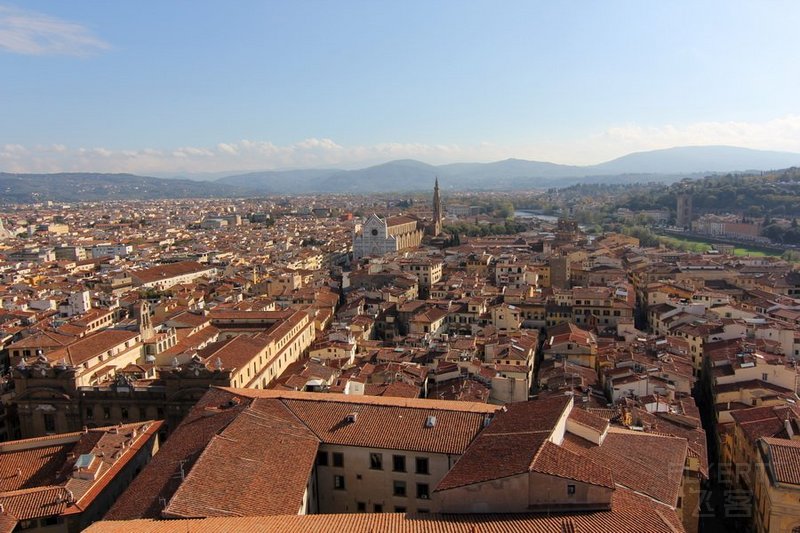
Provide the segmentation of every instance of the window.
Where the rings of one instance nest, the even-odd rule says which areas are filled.
[[[339,490],[345,490],[345,479],[343,475],[334,475],[334,489]]]
[[[328,464],[328,453],[324,451],[319,451],[317,455],[317,459],[316,461],[317,465],[322,466],[327,466]]]
[[[377,470],[382,470],[382,453],[370,453],[370,469]]]
[[[374,504],[373,507],[373,512],[376,513],[382,513],[383,511],[383,505],[381,504]]]
[[[86,410],[86,419],[88,420],[92,420],[94,416],[94,412],[93,407],[87,407]]]
[[[427,457],[416,457],[416,473],[425,475],[429,474],[429,461]]]
[[[164,419],[164,411],[163,407],[157,407],[157,419]]]
[[[417,499],[429,499],[429,485],[425,483],[417,483]]]
[[[574,495],[576,490],[576,486],[574,484],[571,484],[567,485],[567,491],[568,495]]]
[[[400,506],[396,506],[395,505],[394,510],[396,513],[405,513],[406,511],[406,507]]]
[[[332,455],[332,463],[334,467],[343,467],[344,465],[344,460],[343,453],[337,452],[333,452]]]
[[[405,456],[401,455],[393,455],[393,472],[406,472],[406,460]]]
[[[406,482],[401,480],[393,480],[393,495],[397,497],[406,497]]]
[[[123,407],[121,409],[121,415],[123,420],[127,420],[129,418],[129,414],[128,409],[129,408]]]
[[[103,410],[103,416],[105,420],[107,420],[111,418],[111,412],[110,407],[104,407]]]
[[[364,502],[359,501],[358,503],[357,501],[357,512],[366,512],[366,503]]]
[[[46,432],[51,433],[55,432],[55,416],[52,414],[47,414],[43,414],[44,428]]]
[[[762,373],[762,378],[761,376],[762,381],[768,381],[768,374],[766,373]]]

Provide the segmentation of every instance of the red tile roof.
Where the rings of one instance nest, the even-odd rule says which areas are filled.
[[[181,262],[159,265],[149,268],[130,272],[131,277],[138,280],[142,283],[147,283],[189,274],[205,272],[213,269],[214,267],[207,266],[193,261],[183,261]]]
[[[165,517],[239,516],[267,514],[296,514],[301,508],[305,489],[316,455],[319,441],[279,400],[257,399],[219,434],[213,437],[164,510]],[[269,483],[268,480],[280,480],[280,483]]]
[[[496,415],[490,424],[467,449],[455,465],[442,479],[436,489],[438,491],[446,490],[526,473],[530,472],[541,448],[550,437],[558,421],[569,406],[571,398],[565,396],[531,402],[523,402],[508,405]]]
[[[283,532],[302,533],[336,532],[361,533],[385,532],[390,533],[519,533],[671,533],[685,530],[675,511],[648,498],[620,487],[612,495],[612,510],[567,514],[560,513],[518,514],[479,514],[445,515],[441,514],[409,515],[394,513],[369,514],[363,513],[210,518],[197,520],[165,520],[103,521],[95,523],[87,529],[87,533],[132,533],[136,532],[167,533],[235,531],[239,533]]]
[[[565,448],[611,470],[615,483],[649,496],[671,507],[676,506],[681,487],[682,477],[688,446],[687,439],[636,432],[611,427],[600,447],[568,433],[563,444]]]
[[[174,516],[216,516],[234,513],[253,513],[259,507],[264,512],[297,513],[312,465],[318,442],[333,444],[452,454],[461,454],[483,427],[485,416],[494,412],[500,407],[474,403],[402,398],[358,397],[336,394],[254,389],[211,388],[191,411],[147,467],[132,483],[107,514],[108,519],[155,518],[164,510]],[[281,487],[264,484],[266,479],[281,479]],[[425,426],[429,416],[436,416],[436,423],[431,427]],[[350,413],[358,413],[353,423],[346,420]],[[242,486],[249,487],[247,496],[242,496]],[[186,477],[181,481],[181,466]]]
[[[764,461],[769,461],[769,466],[776,482],[796,485],[800,485],[800,441],[795,440],[781,439],[767,437],[763,439],[767,453]]]

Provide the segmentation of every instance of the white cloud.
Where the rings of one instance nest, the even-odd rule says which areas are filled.
[[[733,121],[701,122],[684,125],[667,125],[648,127],[633,124],[621,125],[609,128],[576,144],[575,148],[585,154],[590,163],[609,159],[633,152],[666,148],[677,146],[724,145],[770,150],[800,152],[800,115],[788,115],[783,117],[760,122]]]
[[[449,144],[393,143],[345,146],[327,138],[308,138],[292,144],[280,145],[261,140],[242,140],[234,142],[222,142],[210,147],[186,146],[168,150],[154,148],[113,150],[101,147],[85,148],[71,148],[62,144],[28,147],[17,144],[0,145],[0,171],[15,172],[49,172],[72,171],[121,172],[160,175],[179,175],[185,173],[234,172],[294,168],[356,168],[396,159],[411,158],[435,164],[465,161],[493,161],[511,157],[569,164],[592,164],[608,160],[631,152],[687,145],[728,145],[764,149],[800,152],[800,115],[788,116],[763,122],[704,122],[681,126],[671,125],[649,127],[632,124],[614,126],[590,136],[571,140],[531,142],[509,145],[486,142],[471,145]]]
[[[96,36],[87,28],[80,24],[63,20],[40,13],[6,6],[0,6],[0,51],[29,55],[64,55],[81,56],[111,48],[109,44]]]

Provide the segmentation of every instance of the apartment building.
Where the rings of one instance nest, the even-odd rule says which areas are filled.
[[[160,422],[149,421],[101,428],[38,438],[0,443],[0,463],[3,473],[0,489],[0,530],[5,531],[22,531],[64,533],[77,533],[101,518],[158,449],[158,433]]]
[[[534,521],[559,512],[565,519],[622,517],[631,511],[624,503],[645,494],[663,522],[647,530],[682,529],[682,520],[695,510],[682,507],[683,471],[688,455],[687,439],[658,435],[647,435],[609,426],[609,421],[574,406],[570,396],[498,406],[466,402],[358,396],[266,390],[212,389],[203,397],[159,453],[108,513],[106,520],[122,520],[270,515],[325,515],[362,514],[365,520],[386,512],[431,517],[437,520],[453,520],[452,514],[497,513]],[[182,475],[176,478],[176,465],[180,465]],[[307,524],[316,524],[315,517],[309,516]]]

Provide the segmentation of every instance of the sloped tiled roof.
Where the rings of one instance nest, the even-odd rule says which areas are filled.
[[[768,459],[776,482],[796,485],[800,485],[800,441],[767,437],[762,439],[766,446],[768,451]]]
[[[535,407],[527,403],[510,404],[497,414],[492,422],[474,441],[454,466],[442,479],[435,490],[441,491],[526,473],[530,471],[540,449],[549,438],[558,421],[568,406],[570,398],[565,396],[537,401]]]
[[[319,441],[279,400],[257,399],[219,434],[213,437],[164,510],[165,516],[182,517],[275,514],[296,514],[301,507],[308,478],[316,456]],[[264,483],[279,478],[282,483]],[[271,438],[263,438],[267,432]]]
[[[569,433],[564,440],[563,446],[576,454],[589,458],[594,462],[610,469],[613,474],[615,483],[649,496],[674,508],[680,493],[682,475],[688,446],[686,439],[611,428],[600,447]]]
[[[535,533],[673,533],[684,530],[679,517],[673,510],[633,491],[619,488],[612,495],[612,509],[593,512],[565,514],[556,513],[518,514],[474,514],[450,515],[440,514],[408,515],[400,513],[363,513],[210,518],[197,520],[163,520],[103,521],[95,523],[87,529],[87,533],[183,533],[187,531],[198,533],[229,531],[240,533],[284,532],[303,533],[335,532],[362,533],[384,532],[389,533]]]
[[[349,396],[334,394],[254,389],[211,388],[191,411],[147,467],[132,483],[107,514],[108,519],[157,518],[164,509],[168,515],[186,517],[252,513],[258,507],[264,512],[297,513],[312,465],[318,443],[456,454],[461,454],[483,427],[485,416],[495,412],[499,407],[476,403],[418,399]],[[266,479],[280,479],[283,487],[263,486]],[[437,421],[430,428],[426,423],[430,415]],[[357,412],[356,421],[349,422],[346,417]],[[186,477],[181,481],[181,466]]]

